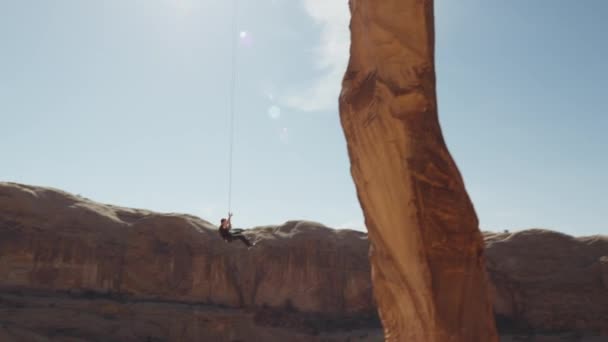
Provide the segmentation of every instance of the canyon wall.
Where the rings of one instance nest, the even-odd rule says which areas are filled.
[[[220,239],[213,224],[189,215],[160,213],[101,204],[54,189],[0,182],[0,341],[78,341],[95,341],[102,337],[119,341],[173,341],[196,340],[232,341],[381,341],[383,336],[372,291],[370,263],[367,256],[370,244],[365,233],[348,230],[334,230],[314,222],[292,221],[276,226],[258,227],[245,232],[259,244],[249,250],[240,242],[226,243]],[[504,334],[530,334],[567,332],[574,338],[559,341],[583,341],[580,336],[586,334],[605,334],[597,340],[608,337],[608,236],[575,237],[540,229],[512,233],[485,233],[486,266],[490,276],[490,292],[502,340],[508,341]]]
[[[166,214],[103,205],[56,190],[4,183],[0,187],[0,286],[6,288],[37,289],[63,291],[92,291],[98,293],[127,295],[136,298],[162,298],[169,301],[210,303],[232,307],[287,307],[304,312],[322,312],[341,316],[373,311],[373,303],[367,258],[361,251],[367,247],[367,239],[365,233],[348,230],[336,231],[311,222],[295,221],[272,227],[259,227],[250,237],[260,243],[249,251],[239,240],[228,244],[221,240],[213,224],[190,215]]]

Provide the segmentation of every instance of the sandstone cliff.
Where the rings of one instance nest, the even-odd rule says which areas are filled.
[[[306,222],[289,222],[279,227],[261,227],[256,230],[255,237],[260,240],[258,248],[247,250],[240,242],[226,243],[219,238],[215,226],[198,218],[186,215],[164,215],[147,211],[105,206],[55,190],[10,184],[0,186],[0,246],[2,286],[38,289],[71,290],[84,289],[101,293],[120,293],[139,298],[153,298],[189,302],[205,302],[235,307],[251,306],[292,307],[300,311],[346,314],[370,310],[372,304],[366,255],[360,252],[368,244],[364,233],[353,231],[334,231],[317,224]]]
[[[248,250],[238,242],[228,244],[219,239],[212,224],[192,216],[151,212],[104,205],[57,190],[0,182],[0,341],[96,341],[103,337],[114,341],[348,341],[380,341],[382,336],[372,296],[366,234],[352,231],[335,231],[316,223],[294,221],[280,226],[253,228],[247,234],[260,242],[254,249]],[[608,236],[575,238],[554,232],[538,229],[506,234],[486,233],[486,255],[499,331],[520,336],[569,331],[570,340],[560,335],[555,341],[581,341],[581,335],[608,331]]]
[[[488,342],[497,340],[485,267],[483,242],[476,215],[460,174],[445,145],[438,120],[435,85],[433,0],[351,0],[351,38],[350,59],[343,81],[340,99],[340,116],[347,143],[353,177],[369,234],[372,280],[386,339],[390,341],[467,342]]]
[[[219,238],[215,226],[198,218],[186,215],[166,214],[103,205],[56,190],[15,184],[0,183],[0,287],[4,292],[35,293],[52,291],[58,293],[145,302],[161,302],[218,305],[228,308],[265,308],[321,314],[322,319],[329,322],[339,316],[341,322],[375,316],[366,252],[367,240],[365,233],[353,231],[335,231],[311,222],[288,222],[281,226],[257,228],[251,237],[260,240],[255,248],[248,250],[237,241],[229,245]],[[281,325],[281,319],[275,319],[271,313],[258,312],[258,319],[271,325]]]
[[[606,262],[608,258],[608,236],[599,236],[575,238],[564,234],[545,230],[535,229],[509,234],[488,234],[486,238],[488,266],[494,290],[494,306],[496,314],[502,319],[506,330],[510,324],[516,330],[553,331],[590,331],[603,332],[608,336],[608,290]]]

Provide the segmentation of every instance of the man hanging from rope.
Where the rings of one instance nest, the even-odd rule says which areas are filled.
[[[235,239],[239,239],[250,249],[253,245],[242,233],[243,229],[236,229],[232,230],[231,221],[232,213],[229,212],[228,219],[222,217],[219,229],[220,236],[227,242],[231,242]]]

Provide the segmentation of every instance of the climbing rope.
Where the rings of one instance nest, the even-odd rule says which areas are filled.
[[[229,100],[230,104],[230,112],[229,157],[228,193],[228,212],[231,213],[233,167],[233,157],[234,135],[235,100],[236,70],[236,60],[237,38],[237,20],[238,0],[233,0],[232,25],[230,38],[232,43],[231,58],[231,69],[230,92],[230,96]]]

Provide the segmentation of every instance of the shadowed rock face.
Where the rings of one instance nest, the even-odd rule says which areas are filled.
[[[438,120],[435,87],[433,0],[351,0],[351,38],[350,61],[344,77],[340,105],[340,117],[347,142],[352,174],[368,228],[371,246],[370,253],[374,290],[387,341],[497,341],[486,276],[482,237],[478,228],[478,221],[458,170],[445,145]]]
[[[307,323],[298,321],[298,317],[293,317],[291,322],[282,317],[283,323],[275,325],[263,321],[268,319],[257,313],[241,309],[235,309],[161,301],[119,301],[108,298],[96,298],[92,296],[78,297],[54,295],[50,296],[0,293],[0,342],[97,342],[101,341],[124,342],[195,342],[202,341],[225,342],[245,341],[343,342],[347,341],[370,342],[377,342],[382,340],[380,328],[372,331],[362,329],[327,332],[301,328]],[[319,322],[311,322],[319,326]]]
[[[576,238],[563,234],[546,230],[535,229],[509,234],[486,234],[487,266],[492,282],[495,313],[500,317],[508,319],[515,329],[541,331],[593,331],[608,334],[608,288],[606,284],[608,253],[608,236],[597,236]]]

